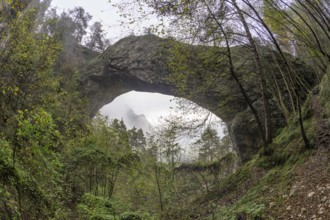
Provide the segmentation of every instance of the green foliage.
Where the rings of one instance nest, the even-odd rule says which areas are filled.
[[[150,215],[147,213],[130,212],[125,212],[120,215],[120,220],[150,220],[152,219]]]
[[[13,219],[21,218],[30,219],[46,219],[50,218],[61,219],[68,219],[70,211],[67,206],[67,191],[63,174],[63,168],[61,151],[64,144],[62,140],[69,136],[62,136],[72,132],[58,130],[59,122],[53,118],[65,117],[69,114],[59,114],[53,106],[58,106],[62,109],[65,104],[58,94],[60,85],[59,77],[53,74],[54,64],[58,57],[60,48],[53,35],[40,33],[40,27],[43,17],[39,17],[41,12],[41,7],[39,4],[36,9],[30,8],[18,16],[1,25],[0,44],[0,64],[1,68],[0,79],[0,106],[2,113],[0,117],[1,157],[1,192],[2,198],[0,212],[4,218]],[[75,126],[76,121],[72,121],[67,117],[67,123]],[[6,16],[1,11],[0,17]],[[78,91],[76,87],[72,90]],[[80,126],[81,131],[84,126]]]
[[[52,68],[59,51],[59,45],[55,42],[53,37],[41,35],[35,32],[36,27],[34,21],[37,12],[29,11],[17,19],[9,23],[3,36],[0,36],[1,48],[0,46],[1,55],[0,70],[1,68],[0,81],[1,88],[0,95],[0,108],[3,113],[0,117],[0,126],[2,133],[10,138],[14,137],[16,122],[15,115],[18,110],[30,110],[37,106],[46,106],[49,98],[52,97],[58,85],[58,80],[51,74]],[[9,123],[12,126],[4,126]]]
[[[51,115],[42,109],[37,109],[32,112],[28,112],[26,109],[24,112],[19,110],[17,115],[18,127],[17,132],[17,136],[19,143],[23,146],[27,144],[33,147],[37,147],[42,149],[47,150],[51,147],[55,150],[57,141],[60,137],[60,135],[52,118]]]
[[[104,118],[98,116],[93,121],[93,127],[89,134],[87,134],[69,143],[66,161],[67,178],[71,180],[69,181],[82,192],[87,192],[96,196],[102,196],[109,199],[113,198],[119,179],[123,173],[130,172],[130,169],[139,161],[139,157],[134,153],[129,143],[129,139],[128,132],[125,125],[117,120],[110,123]],[[70,171],[74,171],[74,173],[70,173]]]
[[[170,72],[170,74],[167,79],[168,81],[176,86],[176,92],[182,96],[190,99],[197,96],[201,96],[201,94],[217,96],[222,93],[224,94],[229,91],[224,91],[226,87],[221,88],[221,86],[226,80],[226,83],[233,83],[228,76],[229,66],[227,57],[224,54],[224,49],[217,47],[193,47],[189,45],[175,42],[169,51],[169,60],[168,65]],[[219,105],[220,106],[227,102],[228,103],[227,99],[232,99],[232,96],[222,95]],[[236,87],[232,85],[230,93],[231,95],[235,94],[237,90],[233,91]]]
[[[77,207],[79,215],[80,218],[85,219],[101,220],[110,219],[115,219],[115,211],[113,203],[108,199],[103,197],[98,197],[87,193],[82,196],[81,201],[78,205]]]
[[[304,149],[304,144],[299,133],[299,125],[296,118],[292,118],[289,123],[276,137],[273,144],[266,149],[262,150],[250,161],[244,165],[233,175],[223,181],[218,188],[214,190],[206,197],[206,201],[211,202],[215,202],[222,196],[225,198],[233,192],[237,190],[243,190],[244,193],[232,204],[223,206],[217,208],[213,208],[213,215],[207,219],[237,219],[239,216],[248,219],[263,218],[267,218],[267,211],[272,208],[267,206],[271,201],[280,204],[284,201],[284,195],[288,193],[290,184],[293,179],[295,170],[299,165],[303,164],[310,155],[312,151]],[[308,101],[304,107],[304,115],[306,130],[308,136],[312,141],[315,137],[315,120],[314,115],[309,113]],[[274,198],[269,194],[281,195]]]
[[[128,212],[121,214],[121,215],[120,219],[123,220],[142,220],[142,217],[140,215],[133,213]]]
[[[148,213],[144,213],[129,211],[125,211],[119,214],[122,206],[116,202],[107,198],[86,193],[82,197],[80,202],[77,207],[80,218],[85,219],[101,220],[110,219],[117,219],[118,216],[122,220],[147,220],[152,219]]]
[[[265,208],[265,204],[259,204],[252,201],[248,202],[246,202],[238,208],[234,208],[228,207],[225,206],[216,211],[215,217],[216,219],[227,220],[236,220],[238,216],[244,216],[244,218],[249,219],[257,219],[257,217],[261,217],[263,212]],[[207,219],[214,219],[214,217],[210,218]]]
[[[3,196],[1,202],[3,207],[8,207],[4,210],[0,211],[10,218],[19,217],[23,215],[32,218],[40,218],[43,216],[50,216],[58,212],[61,207],[61,181],[59,178],[59,169],[60,163],[56,158],[42,155],[40,151],[45,152],[46,150],[35,149],[41,146],[29,146],[30,148],[34,148],[34,154],[27,157],[18,157],[20,160],[15,163],[13,159],[13,148],[8,142],[1,140],[1,156],[0,161],[1,167],[0,169],[2,182],[0,185],[0,191]],[[44,179],[47,174],[48,178]],[[25,168],[29,166],[29,170]]]
[[[227,154],[230,147],[230,141],[228,136],[225,136],[221,141],[219,137],[216,130],[209,126],[203,131],[203,132],[200,139],[197,140],[194,144],[197,148],[199,152],[198,156],[200,161],[209,162],[211,162],[219,160]]]
[[[291,123],[281,131],[279,135],[274,139],[274,143],[270,145],[268,149],[264,149],[261,151],[261,155],[258,161],[259,166],[266,169],[270,169],[278,166],[298,164],[304,161],[304,159],[308,156],[310,152],[303,147],[303,141],[300,134],[299,126],[298,122],[294,122],[296,123]],[[309,139],[314,143],[315,135],[315,125],[316,127],[314,116],[305,120],[304,123],[307,129],[307,134]]]
[[[230,144],[228,138],[221,142],[216,136],[214,130],[207,128],[200,141],[200,162],[192,164],[180,164],[179,157],[181,149],[177,139],[178,124],[174,123],[147,142],[142,130],[128,129],[122,121],[115,120],[111,122],[99,116],[90,122],[85,100],[79,90],[80,70],[87,60],[99,54],[80,45],[87,33],[88,23],[91,17],[83,8],[76,8],[60,15],[53,10],[43,17],[49,0],[34,8],[27,7],[29,1],[6,1],[0,2],[0,211],[0,219],[112,219],[133,220],[156,219],[188,219],[197,211],[195,207],[213,200],[206,207],[211,209],[212,218],[233,219],[240,215],[250,218],[262,217],[267,209],[267,198],[262,195],[270,185],[276,191],[285,190],[292,177],[295,167],[305,161],[310,152],[303,149],[297,117],[293,115],[270,147],[261,152],[251,161],[238,170],[234,175],[230,175],[236,168],[237,157],[235,153],[223,154],[220,149]],[[219,98],[218,94],[223,94],[218,107],[225,108],[232,105],[245,110],[245,103],[238,107],[237,100],[242,100],[229,75],[229,56],[217,45],[223,45],[223,38],[212,19],[204,20],[205,2],[197,1],[181,1],[174,4],[162,4],[157,10],[163,14],[180,15],[189,19],[187,23],[201,27],[196,32],[200,42],[211,40],[212,47],[195,49],[187,44],[175,43],[169,54],[169,82],[175,84],[178,94],[189,98],[207,95]],[[302,30],[288,31],[279,26],[286,18],[286,10],[276,10],[270,6],[264,9],[267,22],[273,31],[282,35],[281,47],[290,45],[289,33],[294,34],[299,42],[304,44],[317,59],[314,65],[321,66],[328,49],[314,48],[316,38],[306,31],[306,25],[313,22],[303,23],[302,19],[293,18]],[[253,62],[249,60],[249,49],[231,48],[237,62],[233,67],[240,71],[238,76],[253,98],[259,92],[254,83],[255,75],[249,67]],[[310,107],[311,103],[309,98],[303,109],[303,117],[308,137],[311,141],[315,136],[315,120]],[[102,27],[98,22],[93,26],[88,47],[102,51],[104,47]],[[320,100],[326,111],[325,117],[329,116],[329,71],[320,85]],[[216,203],[219,198],[237,190],[243,194],[229,205],[218,208]],[[236,30],[226,27],[226,32],[235,45],[246,41],[241,37],[235,37]],[[219,1],[207,1],[213,10],[219,12],[219,18],[223,19],[224,8],[218,6]],[[320,34],[320,45],[326,45],[325,35]],[[296,46],[297,57],[305,50]],[[267,45],[266,39],[260,39],[260,45]],[[314,31],[321,34],[321,25]],[[160,2],[152,1],[151,6]],[[222,88],[227,83],[227,90]],[[267,56],[268,50],[263,51]]]

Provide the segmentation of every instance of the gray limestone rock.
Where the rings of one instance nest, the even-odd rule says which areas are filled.
[[[173,47],[174,40],[164,39],[151,35],[144,36],[130,36],[119,41],[115,44],[111,46],[101,55],[89,63],[81,77],[81,86],[89,101],[91,115],[93,115],[104,105],[109,103],[118,96],[132,90],[146,92],[156,92],[168,95],[181,96],[175,89],[175,85],[168,82],[167,77],[169,76],[168,59],[168,50]],[[189,97],[189,99],[202,107],[208,109],[223,120],[227,125],[233,142],[240,155],[243,162],[248,160],[259,149],[261,142],[258,130],[253,116],[250,112],[235,83],[229,75],[220,79],[217,89],[204,94],[199,94]],[[261,97],[258,93],[259,84],[256,76],[253,72],[253,62],[250,61],[245,64],[245,69],[242,70],[241,77],[245,84],[248,94],[258,109],[262,118]],[[243,62],[241,57],[248,56],[249,50],[244,47],[237,47],[233,49],[235,65],[238,66]],[[189,58],[193,60],[200,50],[209,50],[211,47],[191,46],[192,52]],[[224,100],[226,100],[226,106],[219,107]],[[194,91],[194,83],[191,83],[190,89]],[[267,53],[264,58],[267,62]],[[274,112],[279,111],[275,107]],[[267,68],[271,68],[269,64]]]

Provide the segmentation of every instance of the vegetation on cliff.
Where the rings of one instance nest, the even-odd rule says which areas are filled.
[[[180,161],[178,133],[182,128],[178,120],[170,121],[159,132],[147,137],[138,129],[128,129],[122,121],[108,119],[98,115],[91,119],[88,104],[94,101],[83,95],[81,86],[82,68],[101,53],[107,44],[100,23],[95,23],[87,34],[90,16],[83,8],[75,8],[59,15],[54,9],[48,10],[51,1],[21,0],[3,0],[0,4],[0,219],[120,219],[124,220],[159,219],[330,219],[330,132],[330,65],[329,2],[322,0],[285,0],[243,1],[227,0],[181,1],[141,0],[132,2],[132,8],[140,4],[149,6],[151,11],[159,16],[168,16],[180,31],[175,37],[185,36],[185,44],[170,40],[172,47],[168,51],[167,67],[170,72],[167,82],[175,86],[177,94],[184,97],[217,97],[223,82],[228,83],[227,99],[217,100],[216,111],[220,109],[236,116],[228,125],[228,134],[220,141],[212,127],[208,127],[194,144],[198,149],[196,159],[187,163]],[[244,150],[250,152],[246,158],[242,157]],[[193,48],[188,43],[200,45]],[[248,137],[243,140],[234,137]],[[241,100],[237,104],[231,100]],[[241,136],[236,133],[246,133]]]

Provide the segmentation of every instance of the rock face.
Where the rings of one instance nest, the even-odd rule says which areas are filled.
[[[139,37],[131,36],[118,41],[115,45],[109,47],[102,55],[91,62],[82,77],[82,86],[90,101],[90,109],[92,116],[104,105],[109,103],[120,95],[133,90],[144,92],[156,92],[164,94],[174,95],[172,86],[166,83],[163,79],[168,73],[166,69],[165,70],[166,61],[159,53],[165,44],[165,40],[154,36]]]
[[[133,90],[144,92],[156,92],[169,95],[180,96],[175,90],[175,85],[169,83],[166,79],[170,73],[167,67],[168,58],[166,53],[173,45],[173,41],[164,39],[151,35],[144,36],[132,36],[122,39],[115,44],[111,46],[101,55],[97,58],[93,60],[85,70],[82,76],[82,87],[90,102],[90,111],[92,116],[104,105],[109,103],[115,98],[120,95]],[[242,161],[248,160],[252,154],[257,151],[260,141],[259,133],[254,119],[247,106],[240,94],[233,80],[229,77],[223,79],[219,84],[220,90],[198,95],[189,99],[199,105],[210,110],[227,124],[234,144],[240,154]],[[256,105],[258,105],[259,95],[255,91],[258,86],[256,78],[248,78],[247,88]],[[225,108],[219,108],[219,101],[228,99],[229,96],[231,100],[227,103]],[[236,47],[234,53],[238,54],[237,61],[245,50]],[[195,48],[203,48],[195,46]]]
[[[137,115],[131,108],[128,108],[127,112],[126,110],[126,116],[127,126],[131,128],[136,127],[137,129],[141,129],[145,132],[149,132],[153,130],[153,128],[151,124],[143,114]]]

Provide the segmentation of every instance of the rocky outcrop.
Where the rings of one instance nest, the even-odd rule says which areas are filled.
[[[127,126],[130,128],[136,127],[138,129],[142,129],[145,133],[149,132],[148,133],[153,130],[153,128],[151,124],[143,114],[138,115],[130,108],[128,108],[126,112],[124,120],[126,119],[127,123]]]
[[[115,98],[120,95],[133,90],[147,92],[156,92],[164,94],[174,95],[173,90],[173,86],[166,83],[164,78],[168,73],[165,68],[166,62],[159,53],[166,41],[157,37],[151,36],[139,37],[131,36],[118,41],[115,45],[111,46],[100,56],[92,61],[83,73],[82,80],[82,86],[85,93],[89,97],[90,103],[90,111],[93,116],[103,105],[110,103]]]
[[[133,90],[147,92],[156,92],[169,95],[180,96],[183,95],[176,92],[174,83],[170,83],[165,79],[169,76],[168,61],[168,51],[173,45],[173,41],[150,35],[144,36],[132,36],[122,39],[115,44],[111,46],[101,55],[90,63],[83,73],[82,77],[82,87],[90,102],[90,111],[92,116],[104,105],[110,103],[113,99],[122,94]],[[218,83],[217,89],[189,97],[190,100],[211,111],[225,122],[229,128],[233,142],[238,150],[243,161],[249,159],[251,155],[257,151],[260,141],[258,130],[253,117],[233,80],[228,76],[223,76]],[[245,83],[247,91],[257,107],[261,106],[258,91],[258,83],[251,67],[249,72],[249,65],[253,65],[250,60],[250,64],[246,64],[242,73],[242,79]],[[247,48],[233,48],[233,54],[235,54],[236,65],[239,66],[243,56],[248,53]],[[201,50],[208,50],[208,47],[195,46],[191,46],[193,49],[191,55],[191,59]],[[193,82],[190,86],[193,91],[194,87]]]

